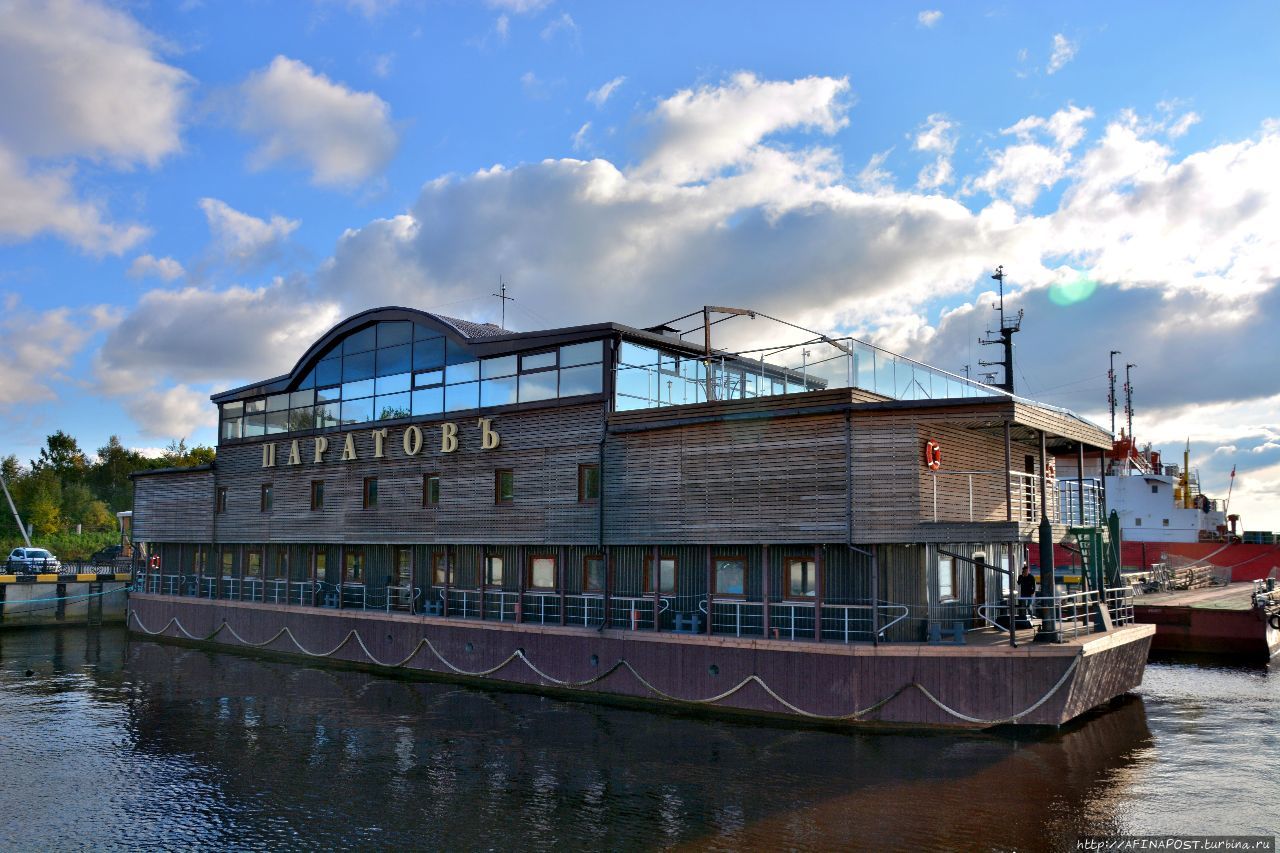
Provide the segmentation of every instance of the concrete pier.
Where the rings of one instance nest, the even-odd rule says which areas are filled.
[[[125,620],[126,604],[131,577],[129,573],[95,573],[20,575],[0,575],[0,629],[23,626],[118,623]]]

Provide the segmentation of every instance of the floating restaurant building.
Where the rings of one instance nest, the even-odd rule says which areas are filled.
[[[850,339],[812,336],[804,343],[831,356],[782,367],[775,351],[729,352],[711,347],[712,317],[757,312],[704,308],[697,344],[667,325],[643,329],[610,323],[519,333],[406,308],[382,308],[352,316],[319,339],[288,374],[215,395],[221,439],[212,466],[136,473],[133,535],[145,560],[130,604],[129,627],[145,634],[551,690],[832,721],[938,725],[1060,724],[1138,685],[1153,630],[1132,623],[1132,603],[1121,589],[1047,595],[1035,605],[1042,643],[1019,627],[1010,583],[1038,529],[1066,539],[1058,504],[1072,496],[1051,471],[1053,454],[1073,453],[1085,468],[1112,448],[1111,434],[1068,412],[998,391]]]

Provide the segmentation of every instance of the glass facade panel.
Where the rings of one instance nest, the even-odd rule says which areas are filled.
[[[411,346],[405,345],[376,350],[376,375],[380,377],[409,372],[411,368],[412,354]]]
[[[337,426],[340,422],[340,404],[336,403],[320,404],[315,407],[315,427],[320,428]]]
[[[223,421],[221,435],[223,440],[228,440],[239,439],[242,434],[242,418],[231,418]]]
[[[334,402],[341,399],[341,390],[339,386],[320,388],[316,389],[316,403]]]
[[[315,415],[315,411],[313,407],[305,407],[307,408],[291,409],[289,413],[289,423],[288,430],[295,431],[314,429],[317,425]]]
[[[473,382],[479,380],[479,363],[475,361],[447,365],[445,373],[447,384],[452,385],[467,382]]]
[[[279,394],[266,398],[266,412],[277,412],[289,408],[289,394]]]
[[[517,381],[515,377],[497,379],[491,379],[481,382],[480,405],[486,407],[512,404],[517,402]]]
[[[446,386],[445,411],[457,411],[478,408],[479,404],[479,382],[466,383],[468,384]]]
[[[413,336],[412,324],[408,321],[384,321],[377,324],[377,345],[379,349],[410,343]]]
[[[363,423],[373,420],[373,398],[365,398],[360,400],[344,401],[341,405],[341,424],[347,424]]]
[[[519,378],[519,401],[523,403],[541,400],[552,399],[556,397],[557,371],[545,371],[540,373],[530,374],[522,374]]]
[[[245,414],[253,414],[265,412],[265,399],[256,399],[254,400],[250,400],[245,403]]]
[[[521,371],[526,372],[555,367],[557,364],[557,351],[549,351],[541,353],[527,354],[521,356]]]
[[[602,366],[598,364],[560,369],[559,374],[559,397],[567,397],[588,394],[601,394],[603,382],[603,373]]]
[[[343,355],[373,350],[376,346],[376,327],[370,327],[354,333],[345,338],[343,344]]]
[[[561,347],[559,354],[559,363],[562,368],[602,362],[603,358],[603,341],[597,340]]]
[[[425,370],[443,367],[445,362],[445,339],[441,337],[437,337],[427,340],[420,340],[413,345],[413,369],[418,370]]]
[[[396,394],[378,396],[375,400],[374,410],[380,420],[409,417],[411,413],[411,396],[408,392]]]
[[[379,395],[403,392],[411,390],[411,373],[401,373],[396,375],[380,377],[375,381],[375,392]]]
[[[316,386],[336,384],[341,382],[341,359],[336,358],[319,362],[315,370],[315,382]]]
[[[289,405],[292,408],[307,407],[314,405],[315,401],[315,391],[312,389],[295,391],[289,397]]]
[[[420,388],[443,384],[443,379],[444,375],[443,370],[433,370],[416,373],[414,375],[414,386]]]
[[[486,379],[511,376],[517,373],[517,359],[515,355],[480,360],[481,378]]]
[[[244,437],[259,437],[265,434],[265,415],[251,415],[244,418]]]
[[[348,356],[344,356],[342,378],[344,383],[372,378],[374,374],[375,362],[375,352],[366,352]]]
[[[222,405],[222,415],[224,418],[241,416],[244,412],[244,405],[242,401],[232,402]]]
[[[288,410],[270,412],[265,415],[265,434],[279,434],[288,431],[289,415]]]
[[[341,398],[345,401],[374,395],[374,387],[375,383],[372,379],[362,380],[362,381],[347,383],[342,386],[341,391]]]
[[[435,415],[443,412],[443,387],[438,387],[429,389],[415,390],[412,394],[412,415],[417,416]]]

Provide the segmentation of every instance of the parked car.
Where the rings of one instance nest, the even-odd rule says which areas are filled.
[[[55,556],[45,549],[19,547],[12,550],[9,555],[7,562],[7,568],[12,573],[55,573],[60,570],[61,564]]]
[[[106,566],[113,565],[116,560],[122,555],[123,549],[121,545],[111,545],[103,548],[93,553],[90,559],[91,564],[97,566]]]

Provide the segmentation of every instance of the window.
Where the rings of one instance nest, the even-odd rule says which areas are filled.
[[[410,548],[404,547],[396,549],[396,574],[399,585],[404,586],[410,586],[412,583],[412,552]]]
[[[717,557],[714,561],[714,578],[715,594],[725,596],[745,596],[746,561],[743,557]]]
[[[1170,519],[1166,518],[1162,520],[1162,522],[1164,527],[1168,527],[1170,523]]]
[[[224,550],[221,555],[222,576],[234,576],[234,552],[230,550]]]
[[[326,573],[326,552],[322,549],[317,549],[313,555],[313,576],[319,580],[323,580]]]
[[[495,472],[495,504],[509,504],[513,503],[514,497],[514,474],[512,469],[497,469]]]
[[[580,503],[593,503],[598,501],[600,496],[600,468],[598,464],[579,464],[578,469],[578,499]]]
[[[365,477],[363,481],[363,506],[365,509],[376,508],[378,501],[378,479],[375,477]]]
[[[1136,519],[1135,517],[1135,526],[1142,526],[1142,519],[1141,517],[1137,517]]]
[[[604,592],[606,580],[606,564],[604,558],[599,555],[589,555],[584,558],[582,588],[583,592]]]
[[[547,555],[534,555],[529,558],[528,577],[527,582],[528,588],[541,590],[554,589],[556,584],[556,557]]]
[[[451,581],[451,574],[448,563],[447,554],[437,552],[432,555],[432,583],[436,586],[443,586],[447,584]]]
[[[227,506],[227,487],[218,487],[216,490],[216,495],[215,512],[220,513],[225,513]]]
[[[310,504],[312,512],[322,509],[324,504],[325,490],[325,484],[323,480],[311,480]]]
[[[496,555],[490,555],[485,557],[485,585],[501,587],[503,583],[503,557]]]
[[[245,577],[256,578],[261,577],[262,573],[262,553],[260,549],[256,548],[250,548],[246,554]]]
[[[289,576],[289,553],[286,547],[280,547],[275,550],[275,559],[271,576],[277,579],[287,579]]]
[[[813,559],[799,558],[788,558],[785,562],[787,577],[786,597],[798,599],[816,598],[816,563]]]
[[[262,484],[260,494],[260,511],[265,513],[272,511],[273,491],[272,484]]]
[[[425,507],[433,507],[438,505],[440,500],[440,476],[436,473],[423,474],[423,486],[422,505]]]
[[[955,598],[955,559],[941,554],[938,558],[938,579],[937,583],[938,599],[941,601]]]
[[[361,551],[356,549],[348,549],[345,553],[345,581],[349,583],[362,583],[364,578],[363,573],[363,555]]]
[[[1152,494],[1158,494],[1158,484],[1152,484],[1151,486],[1151,490]]]
[[[675,557],[659,557],[659,592],[663,594],[674,594],[676,590],[676,573],[677,563]],[[644,591],[651,594],[654,590],[653,584],[652,563],[653,559],[652,555],[646,555],[644,569]]]
[[[1011,592],[1013,584],[1013,578],[1009,571],[1010,567],[1008,554],[1006,552],[1001,554],[999,560],[999,564],[1002,571],[1000,578],[1001,593],[1003,597],[1007,597]]]

